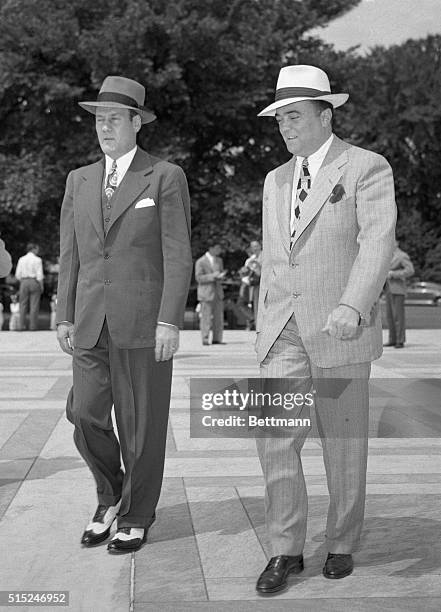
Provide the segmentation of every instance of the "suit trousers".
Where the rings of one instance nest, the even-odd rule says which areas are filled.
[[[20,327],[21,331],[26,329],[26,316],[29,309],[29,330],[33,331],[38,329],[38,318],[41,294],[41,287],[38,281],[34,278],[23,278],[20,282],[19,297],[20,311],[19,309]]]
[[[387,317],[389,333],[389,343],[392,344],[405,343],[405,307],[404,302],[405,298],[404,294],[394,294],[389,291],[386,291],[386,295]]]
[[[293,315],[261,364],[261,377],[278,379],[285,389],[289,382],[285,379],[292,378],[290,391],[305,394],[315,390],[314,406],[318,432],[321,438],[324,462],[330,499],[326,529],[326,546],[330,553],[351,553],[357,546],[363,526],[365,498],[368,440],[368,421],[369,407],[368,382],[370,371],[370,362],[324,369],[318,367],[311,362],[302,341]],[[308,504],[306,488],[301,459],[301,450],[310,429],[306,421],[301,421],[306,425],[290,428],[289,435],[278,435],[274,430],[255,440],[265,480],[265,509],[266,523],[273,556],[302,554],[306,537]],[[304,404],[297,409],[297,414],[285,415],[307,420],[310,415],[308,406]],[[327,380],[331,389],[339,388],[338,393],[326,391]]]
[[[204,342],[208,342],[210,329],[212,329],[213,335],[212,340],[215,342],[222,342],[224,319],[224,308],[223,299],[215,298],[214,300],[208,301],[201,301],[201,314],[200,325],[202,340]]]
[[[75,348],[73,356],[73,385],[67,401],[67,417],[75,425],[74,440],[81,455],[91,470],[96,482],[99,504],[114,505],[121,497],[121,505],[118,518],[118,527],[144,527],[149,524],[158,502],[162,483],[172,375],[172,360],[156,363],[153,348],[121,349],[114,345],[105,320],[97,345],[91,349]],[[112,405],[114,406],[119,442],[113,427],[111,415]],[[121,465],[121,455],[124,466],[124,472]]]

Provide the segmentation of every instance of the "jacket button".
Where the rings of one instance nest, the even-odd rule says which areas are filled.
[[[111,284],[111,280],[107,279],[105,279],[104,282],[105,285],[109,285]]]
[[[110,222],[110,217],[107,217],[103,220],[107,223]]]
[[[292,294],[293,298],[296,298],[300,297],[301,294],[297,293],[294,293]]]

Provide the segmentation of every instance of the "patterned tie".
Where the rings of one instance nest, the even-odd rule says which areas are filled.
[[[107,177],[105,191],[108,201],[111,199],[117,187],[117,182],[118,178],[117,171],[117,165],[115,160],[114,160],[110,171]]]
[[[301,168],[298,182],[296,196],[294,213],[297,225],[300,218],[300,204],[303,203],[307,196],[311,187],[311,177],[308,166],[308,162],[307,158],[304,158]],[[295,235],[295,229],[293,229],[291,233],[291,239],[293,239]]]

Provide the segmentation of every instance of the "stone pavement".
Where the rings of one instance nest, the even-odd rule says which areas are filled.
[[[353,576],[333,582],[322,577],[321,570],[325,556],[324,530],[328,498],[319,441],[311,438],[304,447],[303,460],[310,502],[304,573],[289,580],[289,589],[272,598],[260,598],[254,590],[255,580],[266,564],[268,547],[264,531],[263,482],[253,440],[228,438],[193,439],[189,435],[189,376],[242,377],[258,375],[253,352],[254,333],[242,331],[225,332],[226,346],[201,347],[198,331],[183,331],[181,350],[176,359],[164,484],[155,524],[150,531],[147,545],[134,555],[108,556],[105,545],[92,549],[81,549],[78,540],[96,505],[93,480],[72,443],[72,428],[64,416],[64,401],[71,382],[70,358],[59,351],[53,332],[0,333],[0,537],[0,590],[69,590],[71,611],[77,612],[174,611],[344,611],[441,611],[441,433],[440,418],[441,330],[410,330],[405,350],[388,349],[373,367],[370,451],[365,529]],[[417,378],[438,380],[418,383]]]

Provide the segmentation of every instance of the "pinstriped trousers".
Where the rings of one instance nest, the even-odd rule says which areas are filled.
[[[326,528],[326,544],[329,553],[352,553],[358,544],[364,517],[368,440],[369,397],[368,384],[371,362],[332,368],[320,368],[311,363],[302,341],[293,314],[261,365],[261,377],[281,380],[281,385],[286,389],[286,378],[293,378],[291,391],[304,394],[321,386],[321,379],[345,379],[343,387],[337,395],[332,393],[316,394],[314,404],[317,428],[322,441],[323,455],[330,498]],[[306,488],[301,459],[301,449],[311,427],[291,427],[289,435],[278,436],[268,430],[265,437],[256,438],[256,443],[265,481],[265,519],[273,555],[298,555],[302,553],[306,537],[308,504]],[[309,407],[304,405],[297,408],[297,413],[286,416],[304,419],[309,417]]]

